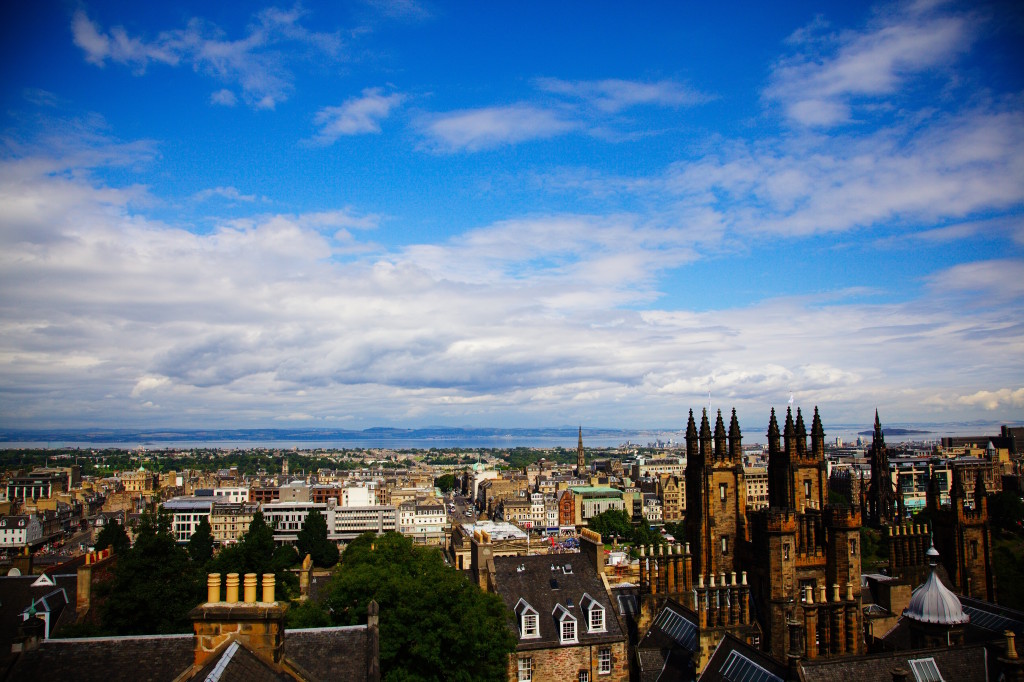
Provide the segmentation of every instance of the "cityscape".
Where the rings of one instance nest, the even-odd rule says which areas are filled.
[[[604,682],[1024,681],[1024,260],[1024,11],[1007,0],[878,0],[868,3],[457,3],[446,0],[362,0],[215,4],[45,0],[1,6],[0,156],[0,680]]]

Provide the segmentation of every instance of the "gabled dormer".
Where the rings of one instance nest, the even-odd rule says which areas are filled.
[[[574,644],[578,642],[578,623],[576,618],[564,604],[558,602],[555,606],[552,612],[557,628],[560,644]]]
[[[514,610],[517,618],[517,623],[521,639],[534,639],[540,637],[539,622],[539,613],[524,599],[520,598]]]
[[[604,607],[596,600],[591,597],[588,593],[584,593],[580,603],[581,610],[586,620],[588,633],[598,633],[606,631],[606,615]]]

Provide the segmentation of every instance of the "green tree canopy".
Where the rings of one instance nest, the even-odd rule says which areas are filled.
[[[97,536],[95,544],[95,550],[101,550],[111,547],[116,555],[124,554],[129,549],[131,542],[124,527],[115,519],[108,519]]]
[[[378,537],[368,533],[350,543],[329,588],[328,605],[340,624],[365,623],[368,603],[376,599],[380,608],[380,659],[383,678],[387,680],[507,680],[508,657],[517,644],[509,626],[509,612],[499,596],[482,592],[460,572],[445,565],[438,550],[414,545],[410,539],[394,532]]]
[[[440,488],[442,492],[448,492],[452,490],[456,487],[456,478],[454,474],[448,473],[434,479],[434,483],[435,487]]]
[[[328,538],[328,530],[326,520],[320,512],[314,509],[307,516],[302,528],[298,534],[296,545],[298,556],[303,557],[309,553],[315,566],[327,568],[334,566],[339,561],[339,552],[336,544]]]
[[[113,570],[113,578],[100,592],[106,598],[101,609],[101,617],[104,629],[117,634],[158,634],[191,631],[189,611],[204,600],[202,575],[190,561],[187,551],[177,544],[170,530],[170,515],[162,511],[156,515],[144,514],[140,522],[134,545],[119,556]]]
[[[1024,500],[1019,493],[1011,491],[1002,491],[997,493],[989,494],[987,498],[989,517],[994,525],[1000,529],[1018,534],[1024,534]]]
[[[213,555],[214,540],[208,518],[203,517],[196,528],[189,540],[187,548],[188,553],[192,561],[200,567],[205,566],[211,559]]]

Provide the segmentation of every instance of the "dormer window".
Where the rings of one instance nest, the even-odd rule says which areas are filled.
[[[605,608],[587,593],[584,594],[580,601],[580,606],[586,616],[586,620],[588,628],[588,632],[604,632],[606,629]]]
[[[569,644],[577,642],[577,620],[563,604],[560,603],[555,606],[552,613],[557,625],[561,644]]]
[[[539,633],[538,614],[530,612],[532,613],[525,613],[522,617],[522,637],[525,638],[539,637]]]
[[[523,599],[519,599],[514,610],[517,617],[521,639],[540,638],[539,625],[539,613]]]
[[[596,631],[602,631],[605,629],[604,624],[604,611],[600,608],[593,608],[589,615],[589,628],[591,632]]]

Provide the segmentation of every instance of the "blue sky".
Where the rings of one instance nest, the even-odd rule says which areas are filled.
[[[194,3],[26,2],[0,9],[3,120],[0,129],[0,425],[7,427],[197,427],[426,425],[675,427],[694,406],[737,407],[742,423],[761,424],[773,404],[819,405],[826,423],[870,423],[875,407],[890,421],[1019,421],[1024,411],[1024,17],[1015,3],[658,3],[638,8],[609,3],[423,3],[408,1],[236,6]]]

